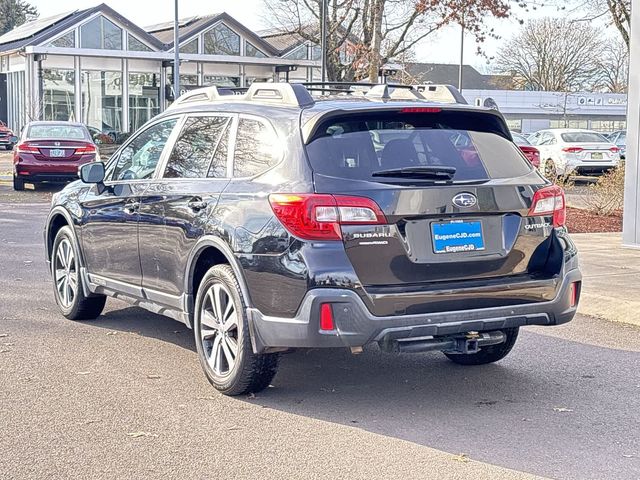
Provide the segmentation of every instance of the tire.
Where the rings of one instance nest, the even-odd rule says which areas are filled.
[[[502,331],[506,336],[505,342],[495,345],[480,348],[479,352],[474,354],[455,354],[443,353],[447,358],[455,363],[462,365],[481,365],[496,362],[506,357],[512,349],[517,339],[519,331],[519,327],[503,329]]]
[[[5,150],[10,151],[14,150],[13,149],[13,145],[5,145]]]
[[[24,189],[24,180],[16,175],[14,173],[13,180],[13,189],[16,191],[23,191]]]
[[[97,318],[103,311],[106,301],[106,296],[102,295],[85,296],[80,278],[78,257],[78,252],[76,248],[72,231],[67,225],[58,230],[53,246],[51,260],[54,294],[55,299],[63,315],[70,320],[91,320]]]
[[[222,264],[213,266],[205,275],[201,283],[196,296],[194,319],[194,334],[199,360],[209,382],[221,393],[232,396],[258,392],[268,387],[277,371],[279,357],[278,353],[264,354],[253,354],[246,311],[246,302],[231,266]],[[227,319],[221,322],[219,318]]]

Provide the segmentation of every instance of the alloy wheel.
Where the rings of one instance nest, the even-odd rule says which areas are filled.
[[[78,290],[78,274],[76,258],[71,243],[67,238],[63,238],[58,245],[55,256],[54,265],[54,278],[59,300],[64,308],[68,308],[72,305]]]
[[[236,306],[232,296],[226,286],[221,283],[214,283],[209,288],[202,302],[200,313],[200,337],[204,353],[208,364],[215,374],[221,376],[226,376],[232,371],[236,364],[238,354],[239,342],[238,316]]]

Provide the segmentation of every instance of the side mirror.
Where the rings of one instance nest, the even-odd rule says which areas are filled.
[[[16,144],[18,141],[18,137],[14,135],[10,137],[10,141],[12,144]]]
[[[93,162],[82,165],[79,169],[79,176],[82,182],[90,184],[102,184],[104,180],[105,176],[105,165],[101,162]]]

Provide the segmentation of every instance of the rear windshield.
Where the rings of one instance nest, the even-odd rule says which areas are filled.
[[[425,114],[406,114],[378,112],[374,114],[337,118],[323,124],[307,147],[308,157],[315,172],[329,176],[362,180],[381,181],[379,176],[373,174],[380,171],[416,167],[452,167],[456,169],[453,181],[468,181],[518,177],[529,173],[532,168],[514,143],[497,134],[458,128],[454,125],[438,122],[436,116]]]
[[[512,133],[512,136],[516,145],[523,146],[528,146],[532,144],[522,135],[516,133]]]
[[[562,133],[561,137],[564,142],[571,143],[603,143],[601,142],[610,143],[603,135],[593,132],[571,132],[569,133]]]
[[[88,139],[84,129],[78,126],[62,125],[32,125],[29,130],[27,136],[28,139],[62,139],[81,140]]]

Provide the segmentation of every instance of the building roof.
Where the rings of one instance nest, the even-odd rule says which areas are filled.
[[[103,3],[94,7],[82,10],[77,10],[63,14],[30,21],[16,28],[0,37],[0,51],[6,51],[17,50],[27,46],[40,44],[55,37],[64,31],[85,20],[96,13],[103,13],[115,20],[128,31],[134,34],[141,40],[153,46],[159,50],[163,49],[164,45],[154,37]]]
[[[283,31],[278,29],[266,30],[259,32],[259,34],[265,42],[268,42],[276,51],[277,49],[279,55],[286,53],[303,44],[307,41],[302,35],[296,32]]]
[[[406,63],[404,66],[407,74],[413,77],[415,83],[426,83],[456,85],[458,84],[459,70],[459,65],[455,64],[427,63]],[[511,85],[510,77],[502,75],[486,75],[479,72],[473,67],[469,65],[463,65],[463,89],[493,90],[504,89]]]
[[[224,22],[228,26],[240,33],[252,43],[256,47],[271,55],[278,54],[277,50],[273,48],[271,44],[262,39],[259,35],[250,30],[225,12],[204,16],[195,16],[179,20],[178,34],[180,43],[193,37],[220,21]],[[166,45],[169,49],[173,48],[174,33],[173,29],[174,25],[173,22],[167,22],[146,27],[145,30],[159,41]]]

